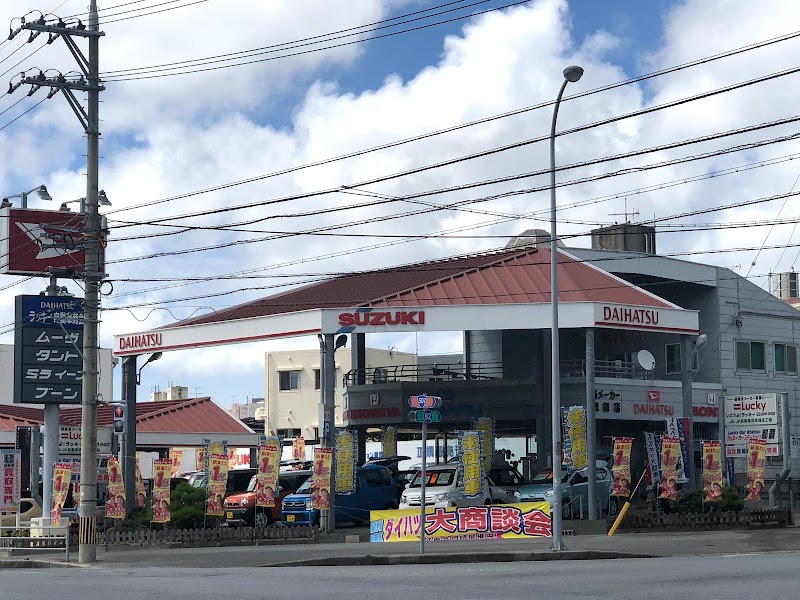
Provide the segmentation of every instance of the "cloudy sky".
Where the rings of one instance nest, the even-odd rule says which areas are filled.
[[[559,182],[576,182],[559,189],[559,231],[574,246],[589,246],[589,229],[623,220],[657,220],[659,253],[726,266],[766,287],[768,272],[791,270],[800,256],[800,232],[796,232],[798,179],[800,171],[797,121],[734,134],[737,130],[795,117],[800,73],[782,73],[797,68],[800,15],[793,0],[688,0],[684,2],[621,0],[448,1],[442,0],[110,0],[100,5],[102,93],[100,185],[114,205],[104,209],[112,231],[106,262],[114,293],[104,297],[100,342],[109,348],[114,334],[144,330],[254,299],[328,275],[503,247],[510,236],[529,228],[549,229],[548,177],[547,142],[520,144],[549,134],[551,107],[567,64],[584,66],[585,77],[569,87],[559,115],[559,130],[584,129],[558,138],[558,164],[571,167],[558,173]],[[57,204],[85,196],[85,137],[63,96],[44,101],[46,89],[28,97],[24,87],[0,98],[0,192],[6,196],[45,183]],[[144,370],[140,395],[172,382],[226,405],[264,394],[263,355],[269,349],[315,348],[317,339],[296,340],[170,353]],[[0,90],[26,69],[76,71],[74,60],[60,40],[50,45],[22,34],[0,44]],[[36,10],[85,20],[86,0],[3,0],[0,23]],[[0,277],[0,343],[13,344],[13,297],[42,291],[45,281]],[[460,350],[459,336],[428,337],[370,336],[369,346],[433,353]],[[441,163],[506,147],[516,147],[445,165]],[[36,198],[32,207],[52,208]],[[313,192],[308,198],[276,201]]]

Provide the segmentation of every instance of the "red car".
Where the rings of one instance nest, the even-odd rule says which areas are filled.
[[[278,493],[275,498],[275,507],[256,507],[256,490],[257,475],[252,476],[246,491],[228,496],[224,501],[224,507],[226,523],[231,526],[247,525],[259,527],[266,526],[281,519],[281,507],[283,498],[287,495],[295,492],[311,475],[311,470],[299,470],[280,473],[278,481]]]

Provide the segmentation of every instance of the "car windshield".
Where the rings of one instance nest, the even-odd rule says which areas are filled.
[[[297,489],[296,494],[311,494],[312,483],[312,479],[309,478]]]
[[[426,486],[447,486],[452,484],[456,475],[455,469],[428,471],[426,474]],[[410,485],[411,488],[421,487],[421,473],[417,472],[415,475]]]
[[[257,475],[253,475],[249,483],[246,491],[248,492],[252,492],[256,489],[257,479]]]

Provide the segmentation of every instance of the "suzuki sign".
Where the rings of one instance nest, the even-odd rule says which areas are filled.
[[[23,275],[38,275],[47,274],[49,268],[68,268],[80,273],[84,270],[85,258],[85,215],[78,213],[29,209],[9,208],[0,209],[0,274]],[[101,270],[103,266],[101,253]]]

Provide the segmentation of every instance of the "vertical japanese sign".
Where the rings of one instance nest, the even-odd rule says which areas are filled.
[[[386,427],[383,429],[382,442],[382,456],[386,457],[397,456],[397,431],[396,427]]]
[[[52,496],[51,503],[51,525],[57,527],[61,525],[61,515],[67,496],[70,483],[71,473],[72,467],[71,463],[59,463],[54,463]]]
[[[587,442],[586,409],[581,406],[562,407],[562,421],[565,445],[568,451],[569,468],[577,470],[582,469],[588,465]]]
[[[55,404],[80,404],[82,391],[83,360],[81,356],[83,340],[83,299],[61,297],[33,296],[16,296],[14,352],[14,383],[13,402],[18,403]]]
[[[227,440],[213,442],[207,439],[204,439],[203,452],[202,451],[203,465],[202,469],[205,473],[207,482],[209,481],[210,463],[210,458],[212,454],[224,454],[227,458],[228,451]]]
[[[21,450],[2,450],[0,453],[0,462],[2,466],[3,485],[0,500],[0,511],[8,513],[19,513],[21,474]]]
[[[135,468],[135,488],[136,500],[135,505],[140,508],[146,508],[146,492],[141,473],[139,458],[137,453]]]
[[[703,457],[703,486],[706,496],[704,501],[711,502],[721,501],[722,496],[723,482],[723,478],[721,456],[721,442],[717,441],[704,441],[702,445]]]
[[[460,458],[459,473],[459,487],[462,497],[476,497],[482,493],[484,482],[480,432],[474,431],[457,431],[458,441],[458,454]]]
[[[495,445],[495,433],[494,431],[495,423],[493,418],[485,417],[473,419],[473,429],[479,432],[481,436],[483,460],[483,469],[484,473],[488,473],[491,468]]]
[[[107,503],[106,517],[116,519],[124,519],[126,515],[126,509],[125,505],[126,501],[124,484],[120,465],[116,457],[109,457],[107,465],[108,473],[108,489],[109,495]]]
[[[171,459],[156,459],[153,463],[152,515],[151,520],[155,523],[164,523],[169,522],[171,517],[170,500],[170,478],[172,467],[172,463]]]
[[[171,461],[172,466],[171,471],[171,477],[177,477],[180,471],[183,454],[183,449],[170,448],[169,453]]]
[[[630,460],[633,438],[627,437],[613,437],[613,464],[612,468],[613,482],[611,495],[615,496],[628,497],[631,493],[630,489],[631,475]]]
[[[766,451],[766,441],[761,439],[753,439],[749,440],[748,447],[747,480],[748,495],[745,499],[752,500],[758,500],[764,487],[764,478]]]
[[[688,418],[668,418],[666,421],[666,435],[673,438],[678,438],[680,445],[680,453],[676,467],[677,477],[677,483],[688,483],[687,469],[683,465],[688,465],[689,457],[689,449],[691,445],[691,437],[688,432]]]
[[[280,450],[277,442],[277,438],[271,437],[259,446],[259,451],[258,470],[256,492],[256,507],[275,507],[275,496],[277,488],[279,471]]]
[[[200,447],[195,450],[195,470],[199,471],[203,471],[206,469],[205,454],[205,447]]]
[[[351,492],[356,490],[356,438],[354,433],[346,430],[341,430],[336,433],[335,490],[337,493],[342,492]]]
[[[303,436],[298,436],[293,439],[292,446],[292,455],[293,459],[298,460],[305,460],[306,458],[305,442]]]
[[[648,485],[658,485],[661,480],[660,466],[661,460],[661,444],[662,434],[650,432],[645,432],[645,436],[647,467],[647,481]]]
[[[313,490],[311,495],[312,503],[312,508],[326,510],[330,508],[329,498],[331,487],[331,482],[333,454],[333,448],[322,448],[316,447],[314,451],[312,478],[312,486]]]
[[[228,456],[225,454],[215,454],[210,455],[209,462],[209,474],[207,492],[206,514],[210,516],[223,516],[223,502],[226,491],[228,471]]]
[[[678,481],[677,466],[680,454],[680,440],[673,437],[665,436],[662,439],[661,456],[661,490],[660,499],[677,500],[677,485]]]

